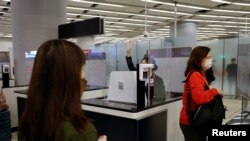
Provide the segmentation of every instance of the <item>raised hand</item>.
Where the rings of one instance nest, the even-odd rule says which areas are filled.
[[[127,51],[127,57],[130,57],[131,56],[132,48],[132,42],[130,41],[128,42]]]

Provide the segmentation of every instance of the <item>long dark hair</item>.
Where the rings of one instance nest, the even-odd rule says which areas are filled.
[[[87,118],[85,118],[81,109],[81,103],[80,99],[81,95],[80,79],[82,71],[82,68],[85,63],[85,58],[83,54],[81,49],[75,44],[65,40],[55,39],[57,40],[51,40],[44,43],[39,47],[35,60],[29,87],[28,92],[28,98],[26,102],[25,108],[20,121],[19,127],[21,135],[26,141],[62,141],[62,123],[64,119],[69,119],[75,128],[79,131],[83,129],[87,122]]]
[[[203,74],[202,70],[202,65],[201,65],[204,58],[206,58],[209,52],[210,52],[210,48],[203,46],[197,46],[199,47],[195,47],[192,51],[187,63],[187,65],[184,75],[187,76],[190,71],[193,70],[200,72],[202,74]]]

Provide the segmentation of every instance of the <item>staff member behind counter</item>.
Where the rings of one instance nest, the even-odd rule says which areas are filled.
[[[152,100],[154,96],[154,89],[155,79],[155,75],[154,71],[156,71],[158,67],[157,64],[156,64],[154,59],[149,57],[146,53],[141,60],[140,64],[141,63],[143,64],[150,63],[154,64],[154,68],[152,70],[152,74],[150,75],[150,79],[151,78],[149,83],[146,82],[146,87],[150,86],[150,100],[152,105]],[[127,54],[126,59],[127,65],[130,71],[136,71],[137,69],[134,65],[133,61],[132,60],[131,54],[132,50],[132,45],[131,40],[128,44],[127,49]],[[146,96],[148,100],[148,92],[146,89]]]

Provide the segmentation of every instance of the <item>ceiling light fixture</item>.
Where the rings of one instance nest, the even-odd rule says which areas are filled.
[[[234,34],[238,34],[238,32],[229,32],[227,33]]]
[[[179,4],[178,3],[177,7],[181,7],[194,9],[203,10],[211,10],[208,8],[200,7],[191,5]],[[153,3],[161,4],[166,5],[175,6],[175,4],[173,3],[168,2],[164,2],[153,0],[146,0],[148,2]],[[145,1],[145,0],[141,0],[141,1]]]
[[[248,3],[232,2],[223,0],[210,0],[212,1],[222,3],[230,4],[244,6],[250,6],[250,4]]]
[[[0,4],[0,8],[8,8],[10,7],[2,6]]]
[[[236,2],[238,3],[234,2],[232,4],[236,5],[245,6],[250,6],[250,4],[248,3],[240,3]]]
[[[83,3],[96,4],[108,6],[117,7],[124,7],[126,6],[114,4],[103,3],[99,2],[95,2],[83,0],[71,0],[69,1],[76,2]]]
[[[155,30],[165,31],[169,31],[169,29],[157,29]]]
[[[78,10],[82,11],[87,10],[95,12],[106,13],[116,14],[125,15],[130,15],[144,17],[144,15],[140,14],[131,13],[123,12],[112,11],[102,10],[93,9],[85,8],[81,8],[68,6],[67,9]],[[147,17],[155,18],[164,19],[171,19],[173,18],[161,16],[149,15],[147,15]]]
[[[243,20],[250,19],[250,18],[242,17],[229,16],[225,16],[213,15],[197,15],[195,16],[205,17],[218,18],[224,18],[235,19],[239,19]]]
[[[106,16],[104,16],[98,15],[100,16],[96,15],[82,14],[74,13],[67,13],[67,15],[76,16],[81,15],[79,16],[86,17],[100,17],[105,19],[109,19],[122,20],[133,21],[144,22],[144,20],[137,19],[133,19],[121,18]],[[151,20],[149,20],[146,22],[153,23],[161,23],[163,22]]]
[[[134,21],[143,22],[145,20],[133,19],[128,19],[125,18],[121,20]],[[147,22],[152,23],[163,23],[158,21],[147,20]]]
[[[221,3],[225,3],[230,4],[233,3],[225,0],[211,0],[211,1]]]
[[[127,28],[124,26],[119,26],[109,25],[105,25],[105,27],[116,28]]]
[[[221,27],[234,28],[247,28],[244,26],[238,26],[224,25],[216,25],[212,24],[214,25],[209,25],[207,26],[216,27]],[[250,28],[250,27],[246,27],[249,28]]]
[[[186,21],[199,22],[204,22],[211,23],[212,22],[217,23],[221,23],[234,24],[250,24],[250,23],[241,22],[227,21],[223,21],[209,20],[205,20],[191,19],[186,19],[182,21]]]
[[[250,14],[250,11],[240,11],[232,10],[218,9],[213,9],[213,11],[221,12],[234,13],[246,14]]]
[[[178,7],[190,8],[194,9],[203,10],[209,10],[211,9],[207,8],[195,6],[188,5],[178,4]]]
[[[145,26],[144,24],[128,23],[122,22],[117,22],[105,21],[105,23],[109,23],[118,24],[125,25],[138,26]],[[145,25],[147,26],[151,26],[149,25]]]
[[[10,38],[12,38],[12,34],[5,34],[7,35],[3,35],[3,37]]]
[[[221,30],[225,31],[227,29],[221,28],[208,28],[202,27],[198,27],[198,30]]]
[[[105,28],[105,30],[116,31],[131,31],[133,30],[124,29],[120,29],[114,28],[116,29],[112,28]]]
[[[169,11],[156,9],[149,9],[147,10],[157,12],[168,13],[175,14],[173,11]],[[192,14],[180,12],[177,12],[176,14],[181,15],[186,15],[191,16]]]

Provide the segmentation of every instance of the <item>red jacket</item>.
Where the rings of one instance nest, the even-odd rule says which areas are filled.
[[[210,102],[217,94],[218,96],[218,91],[214,88],[207,90],[205,90],[205,84],[207,84],[207,81],[205,77],[200,73],[196,71],[194,72],[193,72],[189,78],[189,81],[188,81],[191,93],[191,111],[192,111],[198,107],[199,105],[204,104]],[[185,82],[184,87],[184,92],[182,96],[182,106],[183,104],[180,114],[180,123],[187,125],[190,125],[187,113],[186,114],[187,108],[187,85]]]

